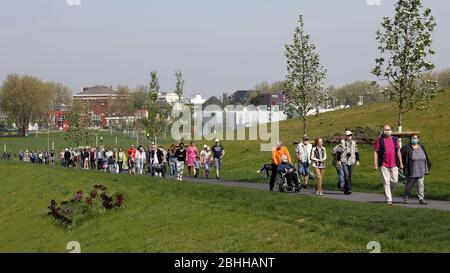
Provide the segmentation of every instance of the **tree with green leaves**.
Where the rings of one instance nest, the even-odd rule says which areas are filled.
[[[426,109],[430,107],[430,101],[438,94],[437,82],[433,80],[427,80],[423,78],[423,74],[434,69],[435,65],[428,60],[428,57],[434,55],[435,51],[431,48],[432,42],[432,33],[436,26],[435,18],[431,14],[430,8],[424,8],[421,0],[399,0],[395,6],[395,14],[393,18],[387,17],[383,17],[382,28],[376,32],[376,39],[379,45],[378,48],[381,55],[376,61],[375,68],[372,69],[372,73],[380,79],[389,83],[387,90],[389,99],[397,105],[398,109],[398,128],[401,133],[402,130],[404,114],[416,108],[421,109]]]
[[[39,79],[28,75],[21,76],[16,74],[9,74],[0,89],[0,109],[7,114],[9,119],[14,122],[19,129],[22,136],[26,136],[28,125],[33,122],[46,119],[49,108],[53,101],[53,91],[50,84]]]
[[[145,125],[147,129],[147,132],[150,136],[155,137],[157,133],[161,132],[162,128],[162,113],[157,104],[158,95],[160,87],[159,80],[157,75],[157,71],[153,71],[150,75],[151,77],[149,85],[149,96],[148,115],[148,119],[144,121]]]
[[[296,27],[292,44],[285,45],[285,55],[287,59],[287,74],[283,92],[285,99],[284,111],[289,117],[293,117],[297,116],[303,120],[303,133],[307,135],[307,125],[308,113],[316,107],[317,103],[323,100],[322,84],[326,77],[326,70],[320,63],[320,59],[319,55],[316,51],[316,46],[310,40],[310,35],[306,34],[304,28],[304,20],[301,14],[298,22],[298,26]]]
[[[280,92],[284,89],[284,81],[275,81],[274,83],[270,83],[266,81],[264,81],[262,82],[257,84],[254,88],[254,90],[266,93],[272,94],[276,94]]]
[[[176,71],[175,75],[176,77],[176,86],[175,93],[177,94],[179,102],[182,102],[183,95],[183,91],[185,82],[183,79],[183,74],[181,70],[180,71]]]
[[[149,89],[147,84],[143,85],[139,85],[135,88],[131,94],[131,96],[133,103],[133,108],[136,110],[143,109],[147,108],[146,107],[149,103]]]
[[[66,132],[65,139],[70,142],[76,144],[77,148],[82,143],[88,144],[88,140],[89,141],[93,135],[92,124],[92,115],[89,103],[85,101],[79,100],[75,100],[72,107],[71,111],[68,117],[69,125],[69,130]]]
[[[335,100],[341,104],[352,106],[357,106],[359,101],[359,97],[363,95],[365,104],[370,104],[378,102],[384,101],[384,98],[380,91],[378,87],[373,85],[370,81],[357,81],[333,90],[331,94]]]

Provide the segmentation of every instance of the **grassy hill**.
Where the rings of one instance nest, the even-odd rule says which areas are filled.
[[[426,179],[426,194],[428,198],[450,200],[450,91],[438,96],[433,102],[433,109],[429,111],[413,111],[405,115],[404,122],[404,130],[419,130],[421,134],[421,142],[425,144],[430,155],[433,166],[430,175]],[[318,117],[312,117],[309,123],[309,138],[326,136],[332,133],[341,132],[346,128],[366,127],[373,128],[389,123],[395,130],[397,117],[395,108],[392,104],[383,103],[374,105],[342,110],[323,114]],[[225,149],[228,153],[225,165],[226,170],[223,174],[228,178],[238,178],[244,180],[252,180],[265,181],[256,175],[256,170],[260,168],[264,162],[270,163],[270,152],[259,152],[260,148],[259,143],[247,141],[248,142],[225,142]],[[354,172],[354,191],[382,192],[382,185],[377,172],[373,171],[373,146],[360,146],[361,158],[361,166],[356,168]],[[280,124],[280,138],[290,149],[292,155],[294,154],[292,142],[302,140],[302,123],[297,120],[288,120]],[[324,183],[326,188],[335,188],[337,183],[336,171],[331,167],[331,160],[330,151],[332,147],[328,147],[329,160]],[[397,194],[401,194],[403,187],[398,187]]]
[[[448,165],[450,161],[450,92],[446,92],[433,101],[433,109],[429,111],[413,111],[405,115],[404,124],[405,130],[419,130],[422,134],[421,140],[427,147],[433,165],[430,176],[426,178],[426,198],[450,200],[450,169]],[[310,138],[325,136],[337,132],[341,132],[346,128],[366,127],[373,128],[389,123],[395,128],[396,120],[396,110],[392,104],[382,103],[373,105],[337,111],[323,114],[318,117],[312,117],[309,123],[309,134]],[[268,181],[255,172],[261,168],[263,164],[270,161],[271,156],[270,152],[260,152],[260,142],[254,141],[223,141],[227,155],[224,161],[223,178],[266,183]],[[354,170],[354,191],[382,192],[382,185],[378,173],[372,170],[373,166],[373,154],[371,145],[360,147],[362,165]],[[0,138],[0,148],[5,144],[15,152],[25,149],[44,149],[47,145],[47,134],[42,134],[37,137],[31,136],[24,138]],[[300,140],[302,136],[301,123],[297,120],[288,120],[280,124],[280,130],[281,140],[288,145],[293,156],[293,147],[292,142]],[[331,157],[330,155],[324,183],[325,188],[335,188],[337,183],[336,172],[331,166]],[[68,146],[61,134],[51,134],[50,143],[54,141],[57,149]],[[105,144],[111,147],[115,144],[115,135],[110,135],[107,131],[98,135],[103,136]],[[123,137],[118,135],[119,146],[127,147],[132,143],[136,143],[135,139]],[[161,139],[160,144],[168,145],[173,141],[168,139]],[[403,187],[399,186],[396,192],[397,196],[402,193]],[[143,144],[148,145],[148,140],[142,140]],[[200,147],[206,142],[197,143]]]
[[[330,200],[312,197],[302,197],[254,190],[227,188],[216,186],[160,180],[145,177],[117,176],[87,171],[62,169],[15,162],[0,161],[0,188],[2,194],[0,216],[0,252],[67,252],[66,246],[69,241],[79,241],[82,252],[370,252],[365,248],[369,241],[381,242],[383,252],[450,252],[448,224],[450,220],[450,213],[440,211],[389,207],[382,204],[369,204]],[[88,189],[99,183],[105,184],[112,192],[125,193],[125,206],[116,211],[89,218],[77,224],[69,231],[63,229],[45,214],[50,200],[55,199],[60,201],[72,197],[74,192]]]

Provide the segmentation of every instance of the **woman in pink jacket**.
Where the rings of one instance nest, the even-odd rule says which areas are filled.
[[[187,162],[188,172],[189,176],[191,176],[191,172],[194,167],[195,158],[198,156],[198,151],[193,141],[191,141],[189,147],[188,146],[186,153],[187,151],[186,157],[187,155]]]

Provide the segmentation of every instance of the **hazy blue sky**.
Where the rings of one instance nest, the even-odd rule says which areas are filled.
[[[82,6],[69,6],[65,0],[2,0],[0,7],[0,81],[4,80],[8,73],[32,74],[46,80],[59,81],[69,86],[76,93],[83,87],[98,84],[112,85],[127,84],[133,87],[147,82],[150,70],[158,70],[162,91],[172,91],[175,85],[175,70],[180,69],[184,71],[187,94],[200,93],[207,95],[215,95],[240,89],[249,89],[262,80],[274,81],[282,79],[285,74],[284,44],[290,42],[299,14],[304,14],[307,29],[318,48],[323,65],[328,69],[327,84],[340,85],[357,80],[373,79],[369,73],[377,53],[374,36],[383,16],[392,15],[394,0],[382,0],[382,6],[369,6],[365,0],[221,0],[81,0]],[[434,46],[438,53],[433,59],[439,69],[450,66],[450,1],[436,0],[425,0],[424,4],[432,9],[439,25],[434,35]]]

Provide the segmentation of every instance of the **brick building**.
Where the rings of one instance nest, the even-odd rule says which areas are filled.
[[[91,110],[93,114],[93,122],[95,126],[102,128],[106,127],[107,123],[106,119],[108,112],[108,105],[111,99],[120,99],[119,94],[118,96],[117,91],[113,90],[111,86],[109,87],[102,85],[95,85],[97,86],[83,88],[83,91],[73,96],[73,101],[80,100],[86,101],[89,103]]]

